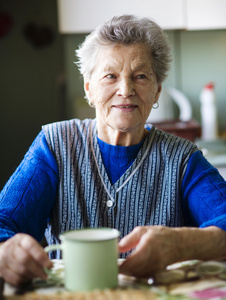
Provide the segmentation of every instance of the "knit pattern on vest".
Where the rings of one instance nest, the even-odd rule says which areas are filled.
[[[49,147],[54,154],[58,163],[59,175],[58,198],[55,205],[50,223],[46,232],[46,236],[50,244],[58,243],[60,234],[66,231],[88,227],[106,227],[117,228],[121,234],[120,239],[132,231],[134,227],[146,225],[163,225],[171,227],[183,226],[183,218],[181,208],[181,201],[180,188],[187,166],[189,157],[198,149],[193,143],[185,139],[179,138],[152,127],[131,167],[124,173],[114,185],[111,184],[104,166],[96,136],[96,120],[87,119],[83,121],[76,119],[66,121],[53,123],[43,127]],[[147,155],[137,170],[124,186],[119,189],[131,174],[141,161],[148,146],[150,146]],[[109,199],[106,187],[114,201],[111,207],[106,206]],[[92,152],[91,141],[93,145],[94,152]],[[102,182],[100,176],[102,177],[105,187]],[[60,256],[58,252],[56,257]],[[96,162],[94,158],[95,152]]]

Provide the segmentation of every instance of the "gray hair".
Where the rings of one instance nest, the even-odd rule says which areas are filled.
[[[78,59],[77,64],[82,75],[89,80],[92,74],[100,47],[104,45],[115,44],[121,44],[125,45],[136,44],[143,44],[149,47],[150,51],[150,58],[152,62],[152,66],[159,84],[161,84],[165,79],[170,68],[171,56],[167,35],[163,31],[155,22],[147,18],[138,18],[132,15],[123,15],[118,17],[114,17],[109,21],[98,27],[90,34],[86,37],[84,42],[81,44],[76,52]]]

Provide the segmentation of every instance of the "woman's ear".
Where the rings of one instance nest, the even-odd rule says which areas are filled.
[[[88,100],[89,102],[90,100],[90,94],[89,83],[84,77],[84,89],[86,96],[86,97]]]
[[[157,103],[162,89],[162,85],[160,84],[158,84],[158,89],[155,96],[155,102],[153,103]]]
[[[87,101],[90,107],[95,107],[94,104],[94,102],[92,98],[92,93],[90,87],[90,82],[88,81],[84,78],[84,88],[86,96]]]

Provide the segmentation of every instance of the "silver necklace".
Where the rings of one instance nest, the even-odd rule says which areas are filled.
[[[110,192],[107,187],[104,181],[100,171],[94,149],[93,144],[93,134],[92,134],[94,126],[94,119],[91,123],[90,137],[91,145],[91,150],[92,150],[96,166],[97,166],[98,173],[105,190],[112,202],[113,204],[115,201],[114,197],[110,194]],[[155,127],[151,137],[151,138],[147,146],[147,148],[142,158],[136,167],[124,182],[123,184],[122,184],[115,190],[116,194],[122,189],[133,176],[135,173],[140,167],[142,163],[146,157],[148,153],[155,135]]]

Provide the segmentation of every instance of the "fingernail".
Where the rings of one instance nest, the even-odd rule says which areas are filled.
[[[125,244],[124,239],[121,239],[118,244],[119,246],[123,246]]]
[[[53,262],[51,262],[48,258],[46,261],[45,259],[43,266],[47,268],[51,268],[53,266]]]

